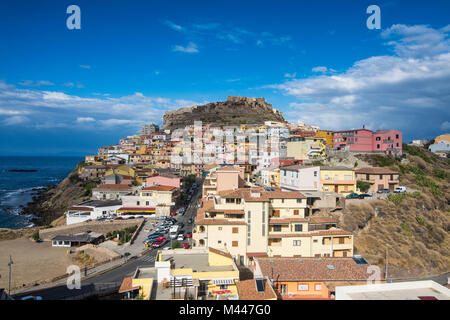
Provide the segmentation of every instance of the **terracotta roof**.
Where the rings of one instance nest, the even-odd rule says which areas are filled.
[[[120,287],[118,293],[122,293],[135,290],[139,288],[137,287],[133,287],[132,284],[132,276],[128,277],[125,277],[122,282]]]
[[[240,301],[241,300],[260,300],[277,299],[277,296],[273,289],[267,281],[266,279],[262,280],[264,283],[264,292],[258,292],[256,287],[256,283],[255,279],[246,280],[237,282],[237,288]]]
[[[248,252],[245,254],[249,257],[266,257],[268,256],[266,252]]]
[[[312,217],[309,219],[309,223],[312,224],[333,223],[338,223],[339,221],[339,219],[334,217],[323,217],[319,216],[317,217]]]
[[[268,201],[271,199],[302,199],[306,198],[305,195],[300,192],[296,191],[282,191],[278,188],[274,188],[273,187],[274,191],[266,191],[265,188],[260,187],[258,188],[241,188],[233,190],[228,190],[220,191],[219,195],[224,198],[243,198],[246,202],[257,201]],[[260,193],[259,197],[252,196],[253,193]]]
[[[333,229],[324,230],[320,230],[308,232],[296,232],[286,233],[270,232],[269,234],[269,238],[277,238],[296,237],[302,237],[323,236],[328,236],[337,235],[335,236],[346,235],[344,236],[352,235],[352,233],[344,230],[332,228]]]
[[[269,224],[288,224],[292,222],[308,222],[308,219],[306,218],[297,217],[294,217],[290,218],[270,218],[269,220]]]
[[[100,185],[93,189],[96,190],[132,190],[128,185],[122,184],[102,184],[104,185]]]
[[[399,173],[386,168],[376,167],[372,167],[370,168],[364,168],[356,169],[355,171],[356,173],[375,174],[397,174]]]
[[[358,264],[351,258],[256,258],[264,276],[272,277],[272,267],[273,269],[273,277],[279,281],[367,281],[367,268],[370,266],[366,264]]]
[[[209,251],[222,256],[232,259],[232,257],[230,253],[226,252],[213,248],[209,247]]]
[[[94,209],[90,207],[74,206],[67,208],[67,210],[71,211],[69,210],[85,211],[94,211]]]
[[[146,191],[172,191],[176,189],[178,189],[177,188],[173,186],[155,185],[154,186],[146,187],[141,190]]]

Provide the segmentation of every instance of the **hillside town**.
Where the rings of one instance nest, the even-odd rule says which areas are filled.
[[[356,159],[356,155],[375,155],[407,162],[402,133],[397,130],[369,130],[362,124],[361,128],[336,131],[327,130],[301,123],[267,121],[260,125],[220,126],[199,121],[181,128],[161,130],[155,123],[143,125],[139,134],[121,139],[117,144],[100,147],[96,155],[87,155],[69,179],[87,182],[86,201],[71,206],[65,211],[63,225],[40,230],[35,239],[50,242],[56,251],[59,246],[68,252],[95,257],[100,252],[109,257],[93,267],[93,273],[107,266],[117,267],[126,262],[127,257],[139,259],[130,276],[121,276],[119,288],[114,289],[121,299],[168,300],[291,300],[314,299],[336,300],[345,299],[398,299],[392,291],[403,290],[406,299],[422,296],[435,296],[440,299],[450,299],[449,289],[433,281],[405,282],[392,282],[387,269],[382,272],[354,250],[354,234],[342,228],[336,215],[349,205],[375,199],[385,200],[392,195],[415,193],[412,188],[400,185],[399,172]],[[447,156],[450,135],[437,137],[432,145],[429,141],[412,141],[411,145],[429,145],[430,150],[440,156]],[[383,285],[374,289],[372,283]],[[348,160],[336,161],[340,157]]]

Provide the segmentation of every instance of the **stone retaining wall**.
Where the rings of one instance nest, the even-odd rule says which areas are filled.
[[[136,225],[140,226],[144,221],[144,219],[131,219],[129,220],[122,220],[100,221],[99,222],[95,221],[86,222],[63,226],[40,230],[39,233],[40,238],[45,241],[49,241],[57,235],[71,235],[79,233],[83,233],[89,231],[100,233],[105,235],[109,232],[116,230],[121,230],[131,226]]]

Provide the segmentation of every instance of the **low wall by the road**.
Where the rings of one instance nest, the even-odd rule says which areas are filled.
[[[106,234],[109,232],[117,230],[121,230],[134,225],[138,225],[139,228],[144,221],[144,219],[131,219],[129,220],[121,220],[99,221],[94,221],[86,222],[63,226],[55,227],[47,229],[43,229],[39,231],[39,235],[41,239],[45,241],[49,241],[57,235],[71,235],[79,233],[83,233],[89,231],[97,233]]]

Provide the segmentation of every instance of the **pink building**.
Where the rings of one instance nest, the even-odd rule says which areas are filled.
[[[333,150],[347,150],[353,152],[382,152],[387,154],[402,155],[402,132],[395,130],[379,130],[375,132],[364,128],[364,125],[362,129],[335,131],[333,134]]]
[[[159,176],[154,176],[146,178],[146,187],[149,187],[157,185],[166,186],[171,186],[176,188],[180,188],[180,178],[178,177],[170,177],[158,175]]]
[[[216,170],[217,180],[217,184],[216,191],[231,190],[239,188],[244,187],[244,168],[238,167],[223,167]]]

